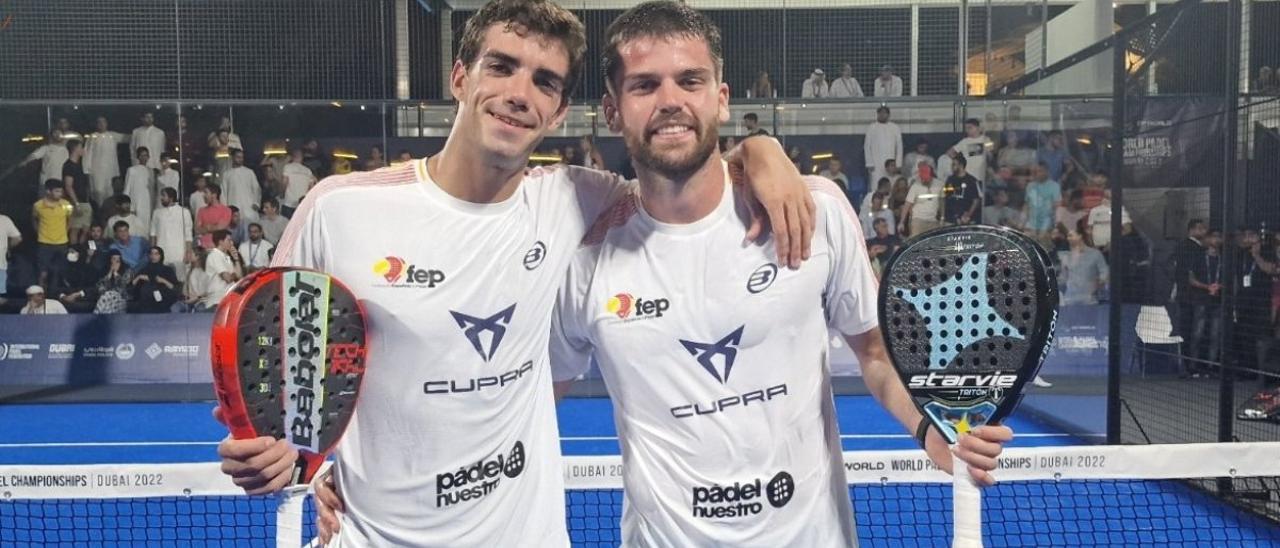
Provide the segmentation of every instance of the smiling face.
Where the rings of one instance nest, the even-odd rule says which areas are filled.
[[[717,64],[706,41],[698,37],[686,35],[644,36],[618,45],[620,63],[609,94],[605,97],[605,107],[611,129],[622,133],[629,152],[637,164],[671,179],[685,178],[704,165],[716,151],[719,125],[729,120],[728,86],[720,81]]]
[[[569,55],[562,43],[541,35],[523,31],[517,27],[508,28],[506,24],[493,24],[485,31],[481,48],[475,62],[469,68],[460,61],[455,62],[451,78],[451,90],[459,105],[458,119],[454,127],[454,135],[501,164],[524,165],[529,155],[546,134],[558,127],[567,112],[567,105],[563,99],[569,68]]]

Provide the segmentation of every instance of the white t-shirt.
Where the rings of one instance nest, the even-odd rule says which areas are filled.
[[[234,272],[234,264],[229,256],[219,248],[213,248],[207,253],[205,270],[207,277],[207,294],[204,304],[210,307],[216,307],[234,284],[223,279],[220,274]]]
[[[255,209],[261,203],[261,186],[255,173],[247,167],[240,166],[228,170],[222,175],[223,181],[224,203],[229,206],[234,206],[238,208],[241,216],[242,222],[247,223],[256,220],[258,215]]]
[[[9,246],[9,238],[14,237],[20,237],[21,233],[11,219],[7,215],[0,214],[0,270],[7,270],[7,257]],[[0,287],[0,292],[4,291],[4,287]]]
[[[292,220],[272,261],[275,266],[297,265],[329,272],[344,282],[365,305],[371,335],[366,374],[355,415],[336,451],[336,480],[343,490],[346,511],[341,518],[341,546],[567,546],[562,467],[547,352],[555,297],[570,260],[589,223],[628,186],[613,176],[576,167],[554,166],[530,170],[512,197],[497,204],[475,204],[450,196],[428,177],[425,161],[418,160],[382,169],[326,178],[309,193]]]
[[[987,136],[981,135],[977,137],[965,137],[951,148],[966,157],[966,171],[980,182],[986,182],[987,162],[988,155],[993,149],[993,143]],[[942,173],[950,174],[950,170]]]
[[[940,178],[934,178],[928,186],[921,181],[913,179],[906,198],[906,202],[913,204],[909,216],[910,218],[936,222],[942,198],[944,183]]]
[[[295,209],[302,198],[315,183],[316,179],[312,171],[306,166],[300,163],[289,163],[283,168],[282,173],[286,181],[285,195],[281,204]]]
[[[259,269],[269,266],[271,253],[275,246],[265,238],[256,243],[250,240],[246,240],[239,245],[239,252],[243,260],[246,269]]]
[[[196,190],[189,197],[189,208],[193,216],[198,215],[200,209],[201,209],[207,205],[204,193],[202,190]]]
[[[610,393],[622,449],[624,496],[621,543],[625,546],[850,546],[856,543],[833,406],[828,365],[828,327],[847,334],[860,334],[876,326],[876,284],[855,214],[836,186],[826,179],[807,177],[819,210],[812,257],[797,272],[780,265],[773,245],[741,246],[748,222],[745,204],[726,187],[716,211],[692,224],[673,225],[657,222],[645,213],[637,198],[626,199],[606,213],[575,258],[562,293],[551,346],[556,381],[572,379],[586,371],[594,353]]]

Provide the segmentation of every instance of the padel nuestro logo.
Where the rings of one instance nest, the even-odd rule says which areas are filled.
[[[440,508],[454,505],[466,501],[480,499],[495,491],[503,478],[514,479],[522,473],[526,464],[526,454],[522,441],[517,441],[507,455],[499,453],[491,459],[485,459],[470,465],[459,467],[456,471],[438,474],[436,478],[437,493],[436,502]]]
[[[442,270],[432,269],[425,269],[409,263],[399,256],[387,256],[375,262],[372,269],[373,273],[381,277],[384,282],[375,285],[381,287],[388,287],[433,288],[445,281],[446,275]]]
[[[665,298],[648,299],[636,297],[629,293],[618,293],[608,299],[605,309],[610,313],[625,321],[657,318],[661,318],[670,307],[670,301]]]
[[[692,513],[694,518],[711,519],[742,518],[756,515],[765,510],[761,497],[773,508],[781,508],[787,505],[795,493],[795,483],[792,475],[785,471],[779,471],[766,484],[758,478],[745,482],[736,482],[731,485],[722,485],[716,484],[694,487],[692,493]]]

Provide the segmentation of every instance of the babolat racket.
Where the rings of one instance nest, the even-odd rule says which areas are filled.
[[[293,473],[293,484],[308,483],[340,439],[353,413],[364,371],[367,348],[365,313],[350,289],[328,274],[297,268],[268,268],[256,272],[239,281],[219,304],[213,326],[211,352],[215,390],[227,425],[236,440],[267,436],[286,440],[298,449],[300,456]]]
[[[1050,348],[1057,315],[1058,289],[1047,253],[1029,237],[1006,228],[970,225],[937,229],[911,239],[892,256],[883,269],[878,313],[889,356],[917,407],[952,445],[972,428],[999,421],[1011,414],[1020,399],[1024,385],[1035,377]],[[959,457],[953,463],[954,511],[954,546],[981,546],[981,493]]]

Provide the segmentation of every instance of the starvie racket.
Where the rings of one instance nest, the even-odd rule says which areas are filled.
[[[263,435],[286,440],[300,451],[293,473],[292,484],[309,482],[338,441],[352,416],[363,376],[367,346],[365,313],[354,295],[335,278],[319,272],[294,268],[269,268],[255,272],[238,282],[220,303],[213,324],[211,352],[215,390],[226,423],[235,439],[252,439]]]
[[[1047,254],[1031,238],[1001,227],[967,226],[936,229],[910,240],[891,257],[883,270],[878,313],[890,359],[921,412],[952,445],[972,428],[999,421],[1013,412],[1020,399],[1024,385],[1035,377],[1051,345],[1057,313],[1058,292]],[[981,546],[981,496],[964,463],[957,458],[953,467],[954,546]]]

